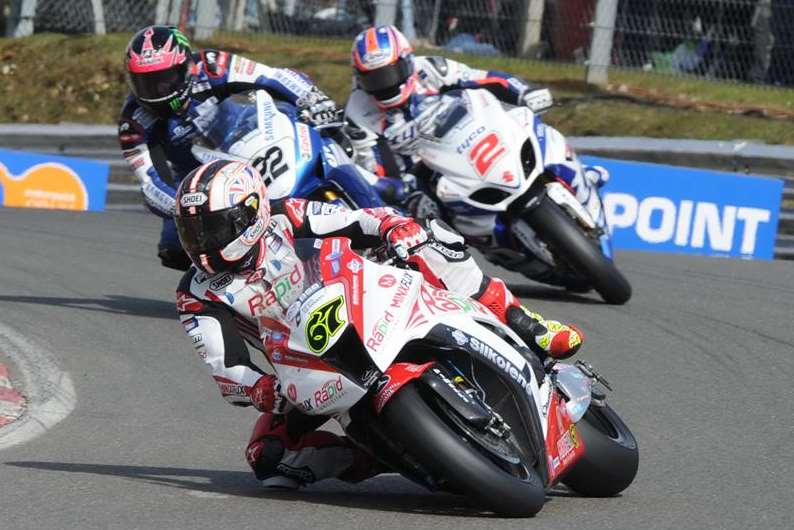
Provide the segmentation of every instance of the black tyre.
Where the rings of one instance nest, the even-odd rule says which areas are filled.
[[[628,487],[635,478],[638,468],[638,449],[636,440],[630,430],[609,405],[602,406],[591,405],[584,417],[576,424],[578,433],[584,443],[586,453],[563,478],[562,482],[581,495],[595,497],[607,497],[616,495]]]
[[[466,437],[449,427],[424,400],[414,385],[410,383],[402,388],[385,406],[383,414],[390,432],[406,449],[416,459],[438,479],[446,480],[454,490],[462,492],[483,507],[503,516],[516,517],[534,516],[542,507],[545,501],[545,487],[533,469],[526,469],[526,477],[520,478],[508,473],[466,441]]]
[[[541,239],[551,247],[555,255],[563,260],[578,273],[586,278],[608,304],[624,304],[630,299],[632,292],[631,285],[615,266],[581,230],[573,219],[548,197],[543,197],[539,205],[527,213],[525,218]]]

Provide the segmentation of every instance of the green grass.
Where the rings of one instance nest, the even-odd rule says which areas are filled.
[[[584,84],[584,68],[580,66],[501,58],[453,57],[474,66],[509,71],[536,83],[550,86],[563,104],[545,115],[545,120],[570,135],[638,136],[713,139],[745,139],[773,143],[794,144],[792,119],[761,117],[759,110],[794,116],[794,91],[613,69],[610,73],[610,85],[601,89]],[[68,36],[52,34],[42,34],[22,39],[0,39],[0,75],[4,96],[0,100],[0,121],[50,123],[64,121],[94,123],[114,123],[127,90],[122,69],[122,56],[130,34]],[[350,89],[349,40],[225,34],[201,45],[234,51],[273,66],[284,66],[305,71],[325,90],[338,101],[344,101]]]

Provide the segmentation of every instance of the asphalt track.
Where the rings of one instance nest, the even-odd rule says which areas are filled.
[[[96,214],[0,209],[0,323],[51,352],[73,381],[77,399],[75,411],[43,435],[0,452],[0,529],[40,528],[214,528],[328,529],[369,528],[499,529],[503,528],[588,529],[791,528],[794,509],[794,391],[794,268],[791,262],[753,262],[633,253],[619,254],[620,265],[635,287],[635,296],[625,308],[601,305],[594,296],[566,296],[540,286],[524,287],[520,293],[545,314],[578,322],[586,332],[588,344],[580,356],[593,362],[615,386],[611,401],[637,435],[641,450],[640,472],[634,484],[620,498],[582,499],[561,489],[552,493],[543,511],[533,520],[498,519],[472,511],[461,497],[429,493],[397,476],[385,476],[352,486],[332,480],[293,494],[265,494],[249,472],[241,454],[256,413],[226,405],[191,349],[175,317],[173,293],[180,274],[162,269],[153,257],[159,222],[152,216],[130,211]]]

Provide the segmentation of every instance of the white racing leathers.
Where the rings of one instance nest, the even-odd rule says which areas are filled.
[[[346,210],[332,205],[296,199],[273,202],[271,222],[266,236],[262,238],[255,267],[244,273],[228,272],[207,276],[192,268],[184,275],[177,291],[177,307],[181,322],[198,356],[205,362],[225,399],[235,405],[250,406],[252,388],[263,373],[272,371],[269,365],[259,367],[252,361],[247,345],[264,352],[265,341],[286,342],[288,329],[285,323],[285,311],[307,287],[307,274],[295,251],[294,239],[339,236],[350,237],[354,248],[368,248],[382,245],[379,230],[382,221],[396,214],[389,208]],[[371,458],[362,450],[354,447],[344,438],[316,429],[325,420],[307,416],[294,409],[283,415],[263,413],[257,422],[246,452],[247,459],[260,479],[274,480],[277,485],[308,483],[324,478],[335,477],[350,480],[360,480],[372,474]],[[468,296],[476,296],[488,287],[492,292],[496,283],[502,284],[502,297],[514,300],[501,282],[486,278],[465,249],[462,237],[436,221],[426,227],[436,241],[419,252],[429,280]]]
[[[418,77],[416,92],[407,104],[399,108],[384,110],[379,107],[375,99],[359,88],[355,87],[345,108],[346,117],[352,124],[351,142],[356,151],[354,162],[376,175],[394,177],[409,171],[418,160],[416,149],[419,133],[430,127],[430,123],[421,123],[416,119],[430,99],[450,89],[487,89],[506,105],[525,105],[538,114],[551,107],[552,99],[548,90],[533,87],[517,77],[501,72],[473,69],[461,63],[440,57],[419,57],[414,58]],[[537,120],[536,134],[545,138],[544,166],[573,190],[578,200],[587,207],[589,201],[598,199],[592,196],[610,177],[603,167],[582,165],[566,139],[559,131]],[[603,225],[604,219],[596,220]]]

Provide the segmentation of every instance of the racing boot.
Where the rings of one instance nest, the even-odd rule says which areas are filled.
[[[506,323],[544,362],[547,356],[557,360],[567,359],[577,353],[583,343],[584,335],[574,324],[565,324],[555,320],[546,320],[538,313],[533,312],[519,304],[508,308],[506,312]]]
[[[549,357],[559,360],[571,357],[580,349],[584,339],[584,335],[576,326],[562,323],[554,320],[546,320],[538,313],[530,311],[521,305],[518,300],[509,290],[502,280],[485,277],[479,293],[473,297],[487,307],[501,320],[507,324],[529,347],[543,362]]]

